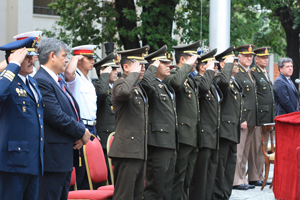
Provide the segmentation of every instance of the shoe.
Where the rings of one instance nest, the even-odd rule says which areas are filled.
[[[271,185],[272,182],[271,181],[267,181],[266,184],[267,185]]]
[[[258,180],[259,181],[249,181],[250,186],[251,185],[258,186],[262,186],[263,184],[263,182]]]
[[[247,186],[243,184],[237,186],[233,186],[232,190],[233,189],[242,190],[248,190],[249,189],[248,186]]]
[[[255,187],[255,185],[253,185],[247,184],[246,186],[250,189],[254,189]]]

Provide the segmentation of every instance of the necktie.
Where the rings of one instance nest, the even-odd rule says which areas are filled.
[[[168,89],[165,81],[162,81],[164,87],[170,96],[173,101],[173,93]]]
[[[268,75],[266,71],[264,71],[264,74],[267,80],[269,81]]]
[[[289,82],[291,85],[294,91],[298,91],[297,90],[295,86],[290,78],[288,78]]]
[[[251,70],[250,69],[246,72],[248,72],[249,78],[250,78],[252,83],[253,83],[253,80],[251,74]]]
[[[35,98],[34,93],[32,92],[28,78],[26,78],[26,85],[29,91],[27,92],[29,92],[31,96]]]
[[[59,76],[58,81],[58,82],[60,86],[69,99],[73,107],[73,108],[75,111],[77,118],[78,121],[80,121],[79,118],[79,116],[73,100],[72,98],[68,93],[65,88],[65,85],[63,83],[61,78]]]

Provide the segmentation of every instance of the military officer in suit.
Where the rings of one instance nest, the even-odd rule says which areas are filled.
[[[240,139],[240,123],[242,108],[242,95],[243,89],[241,85],[235,80],[234,75],[240,71],[237,65],[233,67],[230,82],[223,86],[223,100],[221,104],[220,128],[219,151],[219,155],[217,172],[215,180],[213,192],[212,199],[228,199],[231,195],[232,187],[235,171],[236,161],[237,145]],[[216,58],[220,63],[224,63],[225,69],[227,68],[227,65],[232,65],[231,62],[225,64],[226,58],[234,57],[234,46],[231,46],[223,52],[217,55]]]
[[[172,190],[176,159],[176,148],[178,147],[177,124],[177,120],[175,100],[175,91],[163,80],[170,75],[170,70],[169,66],[171,61],[166,57],[167,47],[165,44],[163,47],[145,57],[150,66],[148,68],[141,83],[147,94],[149,101],[148,119],[149,123],[148,130],[148,152],[146,170],[146,180],[144,193],[143,195],[144,199],[157,199],[172,200]]]
[[[203,65],[206,71],[203,73],[199,73],[195,78],[199,90],[200,114],[200,121],[199,126],[200,132],[198,139],[199,150],[190,187],[190,199],[196,200],[197,199],[211,199],[213,190],[218,163],[219,136],[220,116],[220,107],[223,97],[222,91],[219,86],[223,89],[225,89],[229,82],[233,64],[232,60],[223,71],[217,74],[214,68],[217,61],[213,58],[218,49],[214,49],[203,56],[199,59],[200,69]]]
[[[248,44],[250,45],[245,45],[235,48],[239,53],[238,57],[239,59],[239,72],[234,76],[236,80],[243,88],[243,97],[242,99],[244,103],[243,108],[241,124],[241,133],[240,142],[237,146],[237,158],[233,189],[245,190],[254,188],[254,185],[249,185],[246,176],[246,171],[245,167],[248,159],[251,143],[253,138],[253,134],[255,134],[255,126],[258,125],[257,116],[257,101],[256,84],[255,79],[252,78],[251,73],[250,66],[252,62],[254,52],[253,51],[254,45]]]
[[[0,50],[6,51],[6,60],[8,64],[4,71],[0,75],[0,141],[0,193],[1,199],[18,200],[38,200],[38,190],[39,176],[43,174],[44,170],[44,163],[43,159],[44,143],[43,104],[42,97],[36,81],[30,75],[33,71],[33,56],[39,55],[35,51],[34,46],[36,43],[35,37],[29,37],[23,40],[16,41],[0,47]]]
[[[148,63],[143,57],[148,51],[150,46],[147,45],[141,48],[127,50],[118,52],[121,56],[121,65],[124,72],[121,78],[114,83],[112,94],[112,102],[115,113],[116,125],[116,132],[108,155],[112,160],[114,167],[114,180],[115,188],[113,198],[115,200],[125,200],[132,199],[137,200],[142,198],[145,176],[145,172],[147,156],[147,142],[148,120],[148,101],[146,93],[139,82],[143,78],[145,69],[144,64]]]
[[[175,53],[176,66],[171,71],[171,75],[165,78],[165,81],[174,89],[176,96],[176,109],[178,118],[179,148],[177,152],[177,158],[175,168],[175,173],[173,183],[172,196],[172,200],[187,199],[187,191],[189,187],[198,150],[197,143],[198,122],[200,121],[198,95],[197,87],[193,78],[190,74],[196,66],[198,56],[197,52],[200,42],[198,41],[192,44],[173,46]]]
[[[102,146],[106,161],[108,164],[107,155],[107,141],[109,134],[115,131],[115,115],[111,99],[112,90],[114,82],[118,79],[118,74],[117,69],[120,67],[116,64],[120,62],[119,56],[113,52],[94,65],[95,69],[96,67],[97,74],[99,77],[97,81],[94,84],[96,90],[97,100],[97,122],[96,124],[97,134],[100,138],[100,141]],[[108,174],[109,178],[108,179],[110,182],[110,174]]]
[[[273,92],[273,85],[266,68],[268,66],[269,56],[269,47],[262,47],[254,50],[255,55],[255,65],[252,69],[251,74],[256,83],[257,90],[258,110],[257,116],[258,118],[258,125],[266,123],[270,123],[274,122],[275,112],[275,104]],[[262,186],[264,178],[263,173],[263,168],[265,161],[262,149],[261,135],[260,126],[257,126],[255,134],[253,135],[248,162],[249,169],[248,172],[248,176],[249,184],[258,186]],[[268,145],[269,132],[265,136],[265,141]],[[266,183],[270,185],[270,182]]]

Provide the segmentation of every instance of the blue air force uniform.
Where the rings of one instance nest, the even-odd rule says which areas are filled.
[[[39,175],[43,174],[43,149],[44,145],[43,141],[44,137],[43,124],[43,108],[42,97],[38,89],[36,80],[27,75],[32,93],[28,88],[25,83],[18,74],[21,68],[18,64],[13,63],[9,63],[5,70],[0,75],[0,160],[0,198],[13,200],[16,199],[37,199]],[[32,43],[35,38],[31,37],[21,41],[15,41],[0,48],[0,50],[8,50],[4,48],[17,49],[22,47],[26,47],[27,43]],[[28,54],[35,54],[28,50]],[[24,80],[27,78],[23,76]]]

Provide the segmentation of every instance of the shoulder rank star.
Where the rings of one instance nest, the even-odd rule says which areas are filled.
[[[158,87],[161,88],[164,86],[162,84],[158,84]]]

